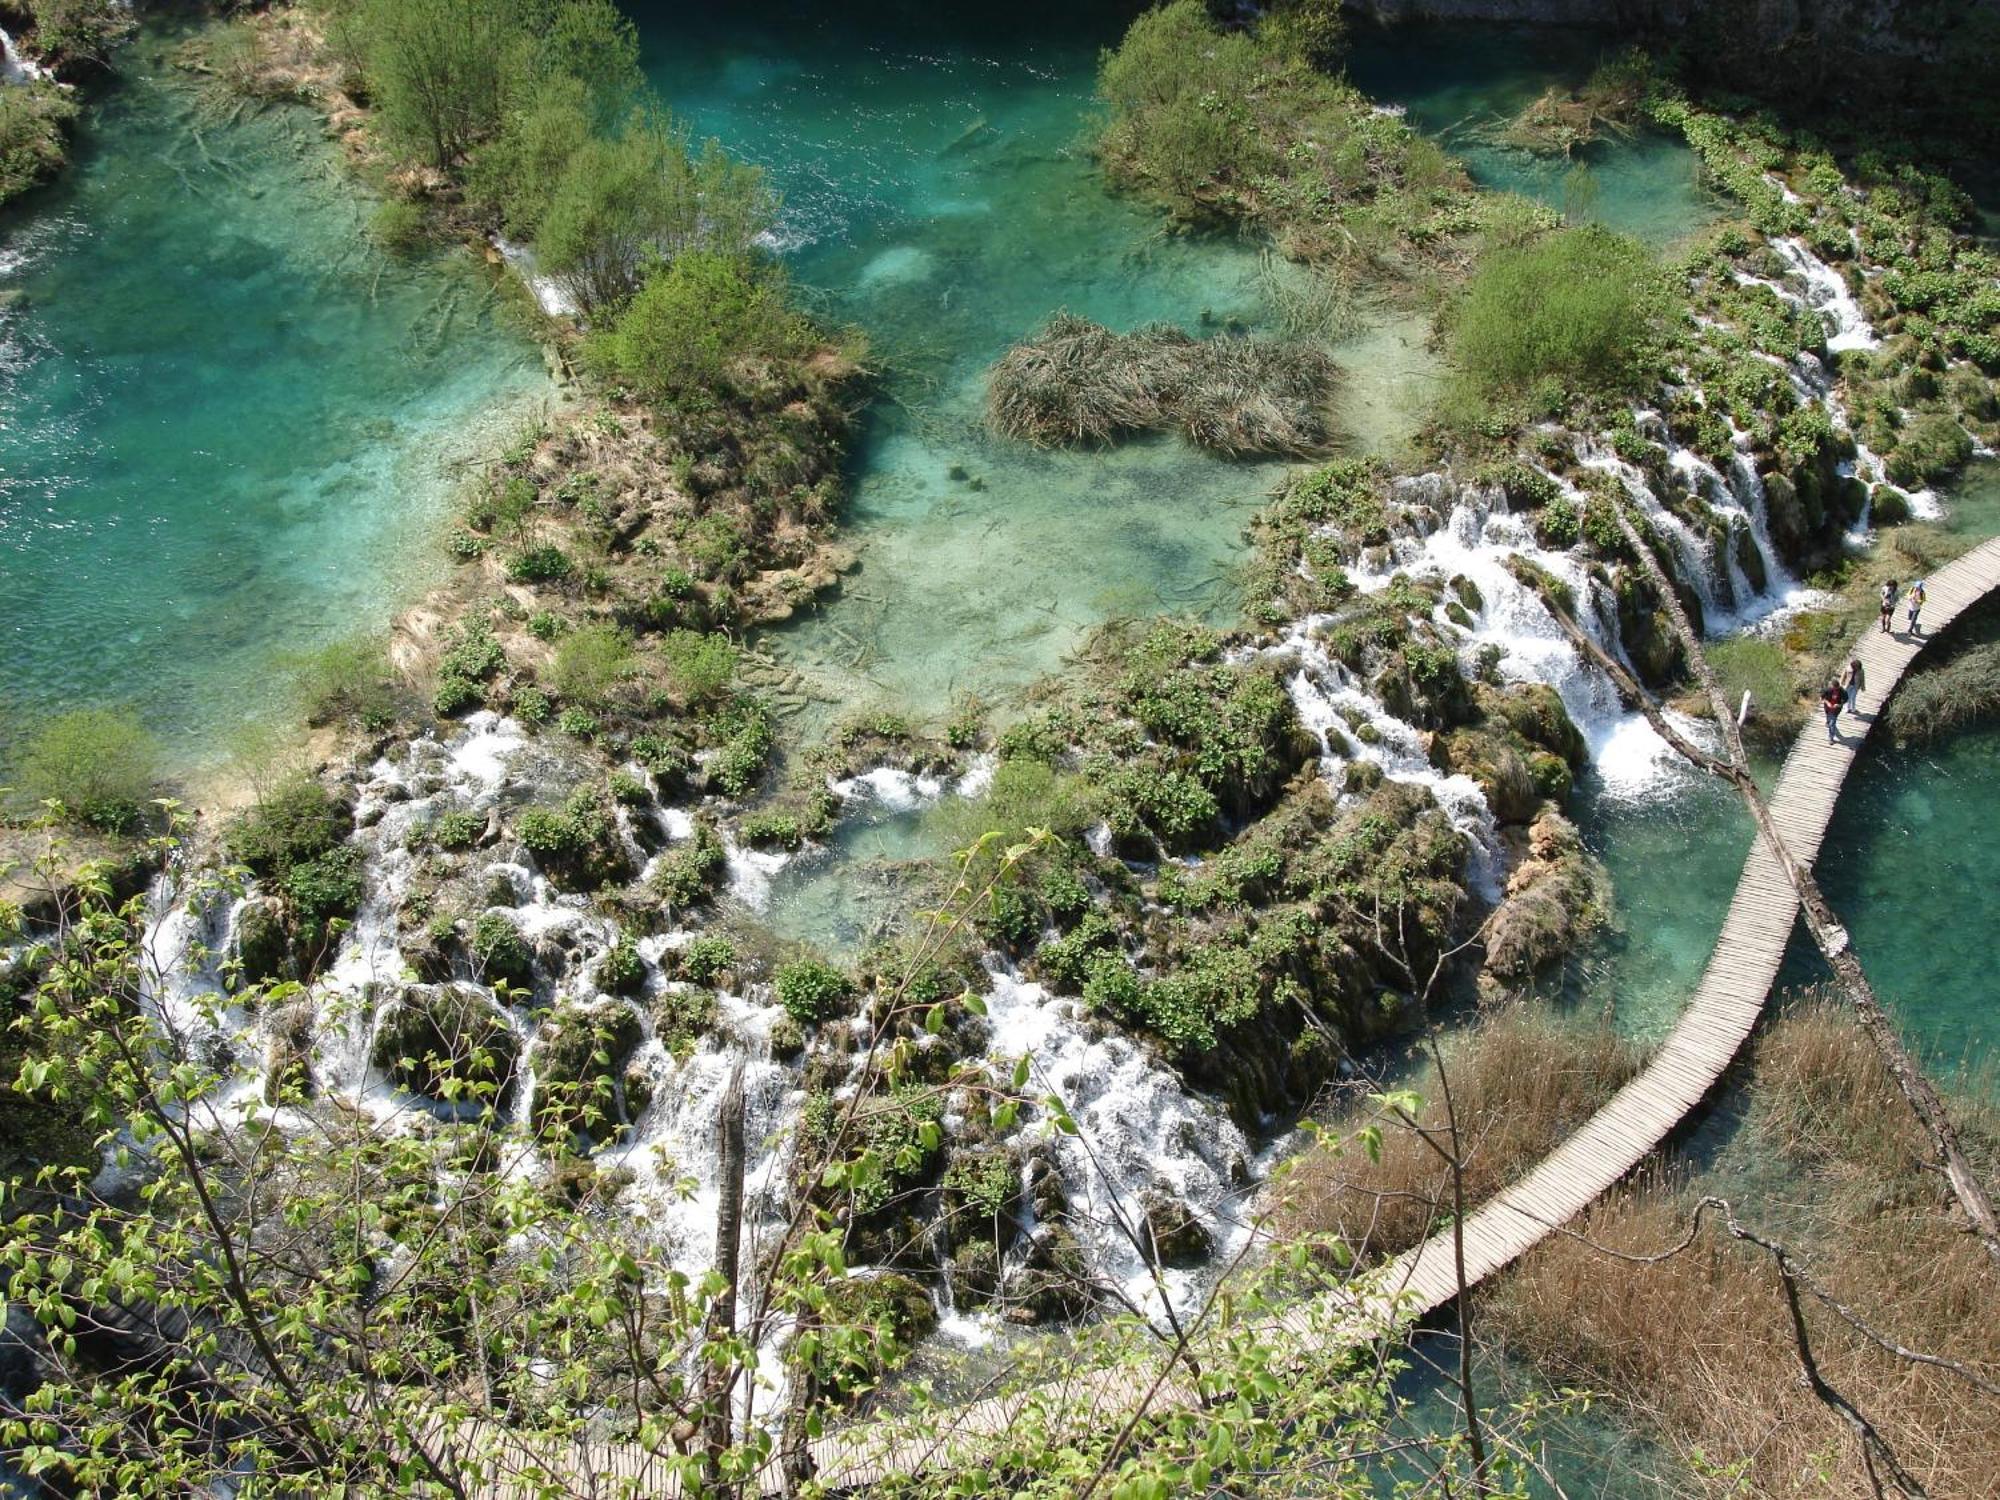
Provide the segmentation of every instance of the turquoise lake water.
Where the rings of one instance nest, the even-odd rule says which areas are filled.
[[[213,759],[246,715],[273,711],[285,702],[284,657],[332,638],[383,629],[390,613],[442,565],[436,534],[452,461],[492,442],[485,419],[548,389],[538,350],[496,318],[493,281],[470,260],[417,268],[385,259],[362,236],[369,208],[307,110],[272,110],[232,125],[212,116],[166,60],[170,41],[154,32],[121,54],[122,83],[92,107],[73,168],[55,186],[0,217],[0,652],[0,728],[78,702],[133,704],[183,762]]]

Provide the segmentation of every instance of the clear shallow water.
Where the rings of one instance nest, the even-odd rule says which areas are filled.
[[[1994,968],[1994,900],[2000,885],[2000,728],[1968,731],[1937,747],[1902,752],[1885,743],[1873,745],[1851,776],[1816,868],[1827,897],[1844,918],[1876,991],[1910,1043],[1939,1074],[1994,1087],[1993,1062],[2000,1057],[2000,976]],[[1781,982],[1799,983],[1827,977],[1818,953],[1796,935]]]
[[[496,318],[492,280],[462,255],[447,265],[410,267],[379,256],[362,235],[369,208],[307,110],[272,110],[231,125],[198,112],[186,82],[165,64],[169,39],[151,32],[120,56],[124,82],[92,107],[74,166],[55,187],[0,217],[0,652],[0,729],[77,702],[134,704],[183,762],[211,760],[242,719],[284,703],[284,656],[339,636],[375,630],[442,565],[435,537],[453,456],[479,452],[496,405],[525,403],[549,389],[535,346]]]
[[[1119,7],[1034,7],[1002,16],[881,4],[836,10],[766,2],[701,15],[639,7],[652,83],[693,127],[767,167],[786,198],[781,234],[795,276],[870,335],[885,384],[855,458],[849,525],[863,565],[820,616],[779,635],[775,649],[848,707],[882,697],[936,715],[964,693],[994,699],[1056,669],[1089,628],[1113,615],[1177,610],[1227,619],[1235,613],[1230,571],[1244,557],[1241,530],[1284,466],[1216,461],[1172,439],[1131,443],[1107,453],[1043,453],[987,437],[982,420],[986,370],[997,356],[1060,307],[1123,330],[1163,319],[1194,330],[1258,322],[1265,271],[1256,247],[1239,241],[1164,236],[1152,211],[1106,194],[1087,153],[1097,51],[1123,30]],[[1370,445],[1391,446],[1413,429],[1429,365],[1420,337],[1402,325],[1374,330],[1359,343],[1348,417]],[[1371,392],[1399,381],[1410,399],[1384,401]]]
[[[1439,137],[1483,186],[1522,194],[1661,246],[1692,232],[1719,216],[1720,206],[1698,181],[1697,160],[1683,141],[1652,130],[1593,142],[1572,162],[1510,150],[1479,139],[1481,128],[1509,118],[1550,88],[1573,88],[1585,82],[1596,65],[1619,50],[1614,42],[1586,31],[1458,23],[1385,29],[1356,25],[1346,73],[1358,87],[1380,100],[1404,105],[1411,123]],[[1566,179],[1577,164],[1587,168],[1583,193]]]

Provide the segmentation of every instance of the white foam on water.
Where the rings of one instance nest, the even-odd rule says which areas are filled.
[[[1092,1256],[1099,1274],[1137,1308],[1157,1316],[1163,1292],[1177,1313],[1192,1308],[1207,1284],[1207,1270],[1150,1271],[1119,1222],[1143,1232],[1140,1197],[1149,1190],[1165,1192],[1186,1205],[1213,1236],[1219,1264],[1240,1247],[1250,1228],[1239,1207],[1253,1165],[1248,1144],[1218,1103],[1191,1091],[1146,1046],[1122,1034],[1086,1021],[1079,1001],[1061,999],[1003,969],[995,969],[986,1001],[990,1030],[989,1055],[1003,1072],[1024,1054],[1031,1059],[1030,1097],[1056,1094],[1080,1128],[1077,1137],[1047,1127],[1070,1204],[1071,1226]]]

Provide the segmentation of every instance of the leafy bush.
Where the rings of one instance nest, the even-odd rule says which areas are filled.
[[[382,642],[374,639],[358,638],[333,642],[306,656],[296,670],[296,690],[307,722],[315,725],[339,723],[354,724],[374,732],[391,725],[396,715],[398,683]]]
[[[109,832],[127,831],[138,823],[144,803],[154,794],[159,777],[160,747],[130,710],[92,708],[75,710],[51,718],[31,734],[16,766],[20,790],[34,802],[58,801],[67,817]]]
[[[485,700],[485,692],[480,684],[462,677],[447,676],[439,680],[432,702],[433,711],[439,718],[448,718],[482,707]]]
[[[601,707],[614,684],[629,671],[632,659],[631,645],[624,633],[612,625],[582,625],[561,639],[548,672],[548,685],[565,701],[585,707]]]
[[[642,986],[645,975],[645,965],[632,939],[625,935],[605,955],[598,966],[597,975],[598,983],[606,990],[616,994],[631,994]]]
[[[527,627],[531,635],[545,642],[553,641],[563,630],[565,623],[562,616],[546,609],[535,612],[527,621]]]
[[[317,780],[303,774],[287,779],[262,795],[252,807],[240,815],[227,829],[226,842],[232,856],[260,875],[277,875],[329,852],[345,838],[352,824],[348,809]]]
[[[744,817],[738,827],[738,833],[744,842],[754,847],[798,848],[804,837],[800,820],[796,815],[781,811],[771,810]]]
[[[508,576],[516,582],[534,584],[559,582],[571,576],[575,569],[574,561],[559,547],[552,544],[545,544],[526,549],[511,560],[508,566]]]
[[[655,271],[612,325],[588,344],[591,359],[612,378],[655,404],[669,404],[696,392],[725,386],[730,367],[743,361],[789,357],[803,352],[811,344],[811,329],[786,303],[783,286],[773,271],[760,272],[742,257],[696,250]]]
[[[580,707],[571,707],[563,710],[557,717],[557,727],[564,734],[583,739],[593,738],[599,730],[599,722],[595,715]]]
[[[684,979],[699,985],[713,985],[736,961],[736,949],[728,938],[717,935],[704,934],[693,939],[679,951],[679,973]]]
[[[690,838],[671,847],[655,861],[649,883],[655,893],[670,909],[685,910],[708,898],[721,882],[727,867],[727,850],[712,825],[698,821]]]
[[[467,950],[479,974],[489,983],[502,982],[515,987],[527,987],[533,984],[533,953],[520,931],[506,916],[489,912],[481,915],[474,921],[467,943]]]
[[[472,847],[485,829],[487,820],[467,810],[452,809],[441,814],[429,824],[428,837],[437,848],[448,850],[460,850]]]
[[[726,712],[717,716],[710,726],[723,742],[706,767],[711,781],[730,797],[743,797],[754,789],[761,778],[774,741],[768,709],[753,699],[740,699]]]
[[[1907,489],[1947,480],[1972,457],[1973,439],[1954,419],[1942,414],[1931,413],[1917,416],[1899,433],[1895,447],[1885,458],[1885,472],[1891,481]]]
[[[686,704],[698,704],[716,701],[726,694],[734,678],[737,665],[737,650],[725,636],[682,629],[670,632],[661,642],[660,651],[668,677],[675,691]]]
[[[855,995],[855,987],[851,979],[839,969],[818,960],[804,959],[783,965],[775,977],[775,989],[779,1002],[791,1017],[802,1024],[810,1024],[827,1018],[834,1014]]]
[[[659,111],[636,115],[618,135],[590,138],[571,152],[553,183],[534,241],[543,266],[587,316],[620,307],[637,289],[649,266],[701,253],[738,261],[750,255],[756,236],[770,226],[774,206],[759,169],[732,161],[712,140],[698,153],[691,150],[687,133]]]
[[[1475,272],[1451,317],[1451,349],[1463,377],[1479,392],[1500,389],[1520,394],[1551,380],[1569,390],[1622,389],[1641,373],[1658,332],[1661,315],[1660,278],[1648,252],[1639,243],[1595,226],[1557,230],[1526,243],[1493,250]]]
[[[352,918],[360,902],[363,888],[359,850],[344,843],[288,868],[281,883],[290,904],[302,948],[309,952],[324,947],[332,935],[332,924]]]
[[[413,254],[425,247],[428,241],[427,221],[422,208],[416,203],[403,199],[390,198],[383,201],[372,215],[369,225],[369,237],[382,249],[393,254],[406,255]]]

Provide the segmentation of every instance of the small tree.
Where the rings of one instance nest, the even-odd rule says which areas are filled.
[[[771,201],[758,169],[733,162],[712,140],[698,154],[691,150],[686,132],[661,110],[638,113],[618,137],[591,139],[569,157],[552,188],[535,243],[542,265],[587,315],[617,307],[630,298],[653,261],[671,262],[696,249],[742,257],[771,218]]]
[[[159,744],[129,709],[90,708],[71,711],[48,720],[30,738],[17,770],[22,791],[35,801],[59,803],[66,817],[109,832],[129,831],[139,820],[143,806],[158,787],[160,757]]]
[[[592,342],[591,353],[601,368],[644,398],[663,404],[724,385],[733,361],[794,355],[810,344],[810,327],[788,307],[775,273],[761,275],[744,258],[695,251],[654,272],[612,327]]]

